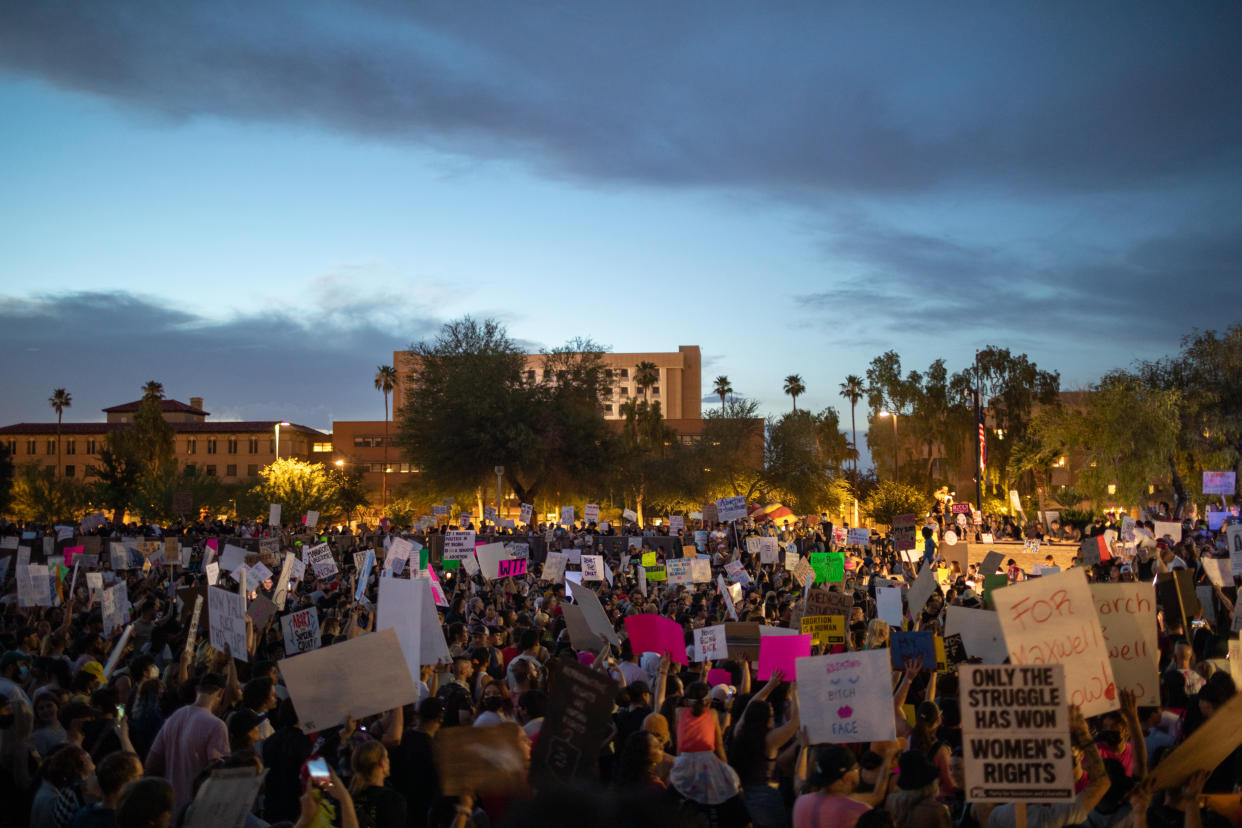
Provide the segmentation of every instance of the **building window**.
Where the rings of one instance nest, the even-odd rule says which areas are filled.
[[[629,397],[629,391],[628,387],[623,387],[619,388],[621,397]]]
[[[72,455],[76,454],[76,441],[72,439],[65,441],[65,449],[64,453],[68,455]]]
[[[188,438],[186,441],[186,455],[196,455],[196,438]]]
[[[629,374],[628,368],[621,368],[620,373],[621,378],[628,378]]]
[[[95,455],[97,452],[96,440],[94,438],[90,438],[86,440],[86,454],[91,455]]]
[[[10,456],[16,455],[16,438],[12,439],[8,439],[4,442],[7,449]]]
[[[64,468],[64,476],[70,478],[75,476],[75,465],[66,465]]]
[[[207,438],[207,454],[212,455],[217,454],[217,438]]]
[[[530,382],[534,382],[536,378],[536,372],[532,369],[528,369],[526,372],[526,379]]]
[[[247,467],[247,475],[252,478],[258,475],[258,464],[249,464]]]
[[[614,390],[610,387],[604,387],[601,393],[604,398],[611,398]]]
[[[191,475],[195,474],[197,469],[196,464],[191,463],[187,463],[185,467],[187,474]]]
[[[653,386],[652,387],[652,392],[655,396],[660,394],[660,387],[657,385]]]
[[[383,468],[384,468],[382,463],[371,463],[367,465],[369,472],[378,473],[383,473]]]
[[[259,438],[255,437],[250,437],[248,440],[248,453],[253,454],[257,454],[259,451]]]
[[[37,439],[27,439],[26,444],[26,451],[27,455],[35,455],[37,452]]]
[[[313,453],[331,453],[333,450],[333,444],[330,442],[317,442],[313,444]]]
[[[237,464],[227,464],[226,466],[226,470],[225,477],[237,477]]]
[[[57,451],[57,442],[53,439],[48,439],[47,442],[47,453],[50,457],[56,455]]]
[[[601,412],[606,415],[613,415],[613,406],[609,404],[610,405],[601,405]]]
[[[354,447],[383,447],[385,438],[381,435],[354,435]]]
[[[216,465],[208,465],[205,467],[206,475],[210,477],[216,477]]]
[[[237,438],[227,438],[227,452],[230,454],[238,454],[238,442]]]

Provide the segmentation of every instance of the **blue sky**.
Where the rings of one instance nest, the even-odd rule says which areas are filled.
[[[60,385],[74,393],[73,419],[93,419],[155,378],[177,399],[203,395],[214,417],[287,419],[327,429],[333,420],[382,417],[371,375],[392,353],[462,315],[495,316],[532,349],[586,335],[618,352],[703,347],[705,392],[719,373],[770,413],[787,409],[781,378],[799,372],[809,389],[799,405],[848,409],[836,392],[842,379],[891,347],[914,369],[943,356],[956,371],[983,345],[1008,346],[1061,373],[1065,387],[1081,387],[1109,369],[1174,351],[1186,332],[1238,323],[1242,281],[1242,68],[1235,55],[1242,10],[1236,3],[946,4],[541,3],[476,5],[339,2],[211,5],[121,2],[83,6],[49,1],[0,9],[0,358],[0,422],[50,419],[44,399]]]

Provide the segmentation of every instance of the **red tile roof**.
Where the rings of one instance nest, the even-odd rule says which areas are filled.
[[[219,421],[215,422],[169,422],[173,432],[203,434],[222,433],[272,433],[278,421]],[[66,423],[61,424],[61,434],[66,435],[82,435],[105,434],[114,430],[132,427],[127,423]],[[56,435],[57,423],[47,423],[21,423],[0,427],[0,435]],[[297,431],[316,437],[329,438],[329,434],[303,425],[291,424],[282,427],[282,431]]]
[[[177,400],[167,399],[161,399],[161,411],[172,413],[186,413],[197,414],[205,416],[209,413]],[[137,412],[143,400],[135,401],[103,409],[104,413],[126,413]]]

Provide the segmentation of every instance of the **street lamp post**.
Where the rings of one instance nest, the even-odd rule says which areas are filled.
[[[276,422],[274,427],[275,435],[275,454],[277,461],[280,457],[280,428],[283,426],[287,426],[292,425],[287,421]]]
[[[894,461],[894,482],[899,482],[899,465],[897,435],[897,421],[898,413],[885,410],[879,411],[879,416],[884,417],[891,417],[893,425],[893,439],[894,445],[893,449]]]

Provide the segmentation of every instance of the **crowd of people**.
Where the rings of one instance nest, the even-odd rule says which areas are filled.
[[[742,521],[703,527],[697,550],[711,562],[711,582],[676,585],[639,577],[644,552],[663,564],[697,542],[693,526],[669,544],[667,528],[563,526],[478,530],[478,541],[521,542],[530,550],[526,574],[492,580],[445,564],[437,535],[449,529],[331,531],[311,537],[304,530],[216,520],[161,527],[98,524],[84,534],[102,539],[97,556],[77,556],[72,569],[56,566],[66,545],[80,543],[82,528],[0,524],[4,595],[0,608],[0,826],[173,826],[207,824],[204,788],[212,780],[256,780],[240,824],[398,828],[582,824],[828,828],[1016,825],[1017,808],[967,803],[956,664],[908,660],[891,677],[896,740],[812,745],[803,722],[797,680],[778,671],[761,682],[748,658],[702,660],[635,650],[625,633],[627,616],[653,613],[680,623],[690,647],[695,629],[732,620],[795,628],[811,587],[842,593],[852,599],[843,643],[817,645],[816,651],[885,649],[892,626],[877,615],[876,584],[913,583],[921,565],[948,571],[949,577],[922,607],[908,607],[908,626],[942,635],[948,606],[984,607],[984,572],[945,553],[945,515],[928,515],[928,537],[911,554],[876,532],[867,545],[844,546],[831,523],[804,520],[784,528]],[[1151,771],[1236,694],[1228,643],[1235,638],[1236,582],[1213,585],[1203,561],[1227,556],[1224,531],[1187,521],[1180,538],[1156,537],[1152,521],[1123,527],[1118,519],[1083,527],[1086,536],[1109,534],[1113,555],[1072,561],[1094,582],[1149,581],[1181,568],[1215,596],[1190,617],[1162,606],[1158,616],[1159,706],[1142,706],[1123,688],[1115,711],[1089,719],[1072,715],[1076,798],[1070,803],[1028,806],[1020,815],[1031,826],[1238,826],[1242,749],[1170,787],[1155,789]],[[380,577],[417,577],[428,565],[435,568],[446,598],[438,613],[451,661],[421,666],[417,695],[402,706],[318,730],[306,728],[282,678],[282,616],[315,606],[323,649],[373,632]],[[538,744],[560,665],[575,661],[610,677],[618,689],[597,754],[571,785],[532,771],[521,789],[448,796],[435,742],[443,729],[517,724],[529,745]],[[245,589],[250,601],[287,591],[281,611],[257,624],[247,617],[245,658],[210,643],[206,623],[192,612],[212,558],[224,544],[271,540],[248,557],[277,573],[284,554],[326,540],[339,572],[319,579],[310,566],[292,586],[266,579]],[[611,577],[591,585],[621,643],[574,648],[566,621],[566,580],[542,577],[548,551],[603,554]],[[746,538],[777,535],[782,557],[834,550],[845,553],[845,575],[839,583],[801,582],[782,561],[763,563]],[[110,544],[172,539],[189,554],[113,571]],[[18,599],[19,561],[53,564],[50,606],[32,606]],[[105,588],[124,583],[126,624],[106,630],[99,591],[87,585],[83,572],[99,572]],[[396,575],[381,564],[392,537],[413,540],[431,553]],[[1007,555],[1001,570],[1013,584],[1042,574]],[[360,573],[352,551],[375,549],[376,566]],[[232,576],[221,571],[215,586],[238,591]],[[618,545],[603,541],[619,534],[634,538]]]

